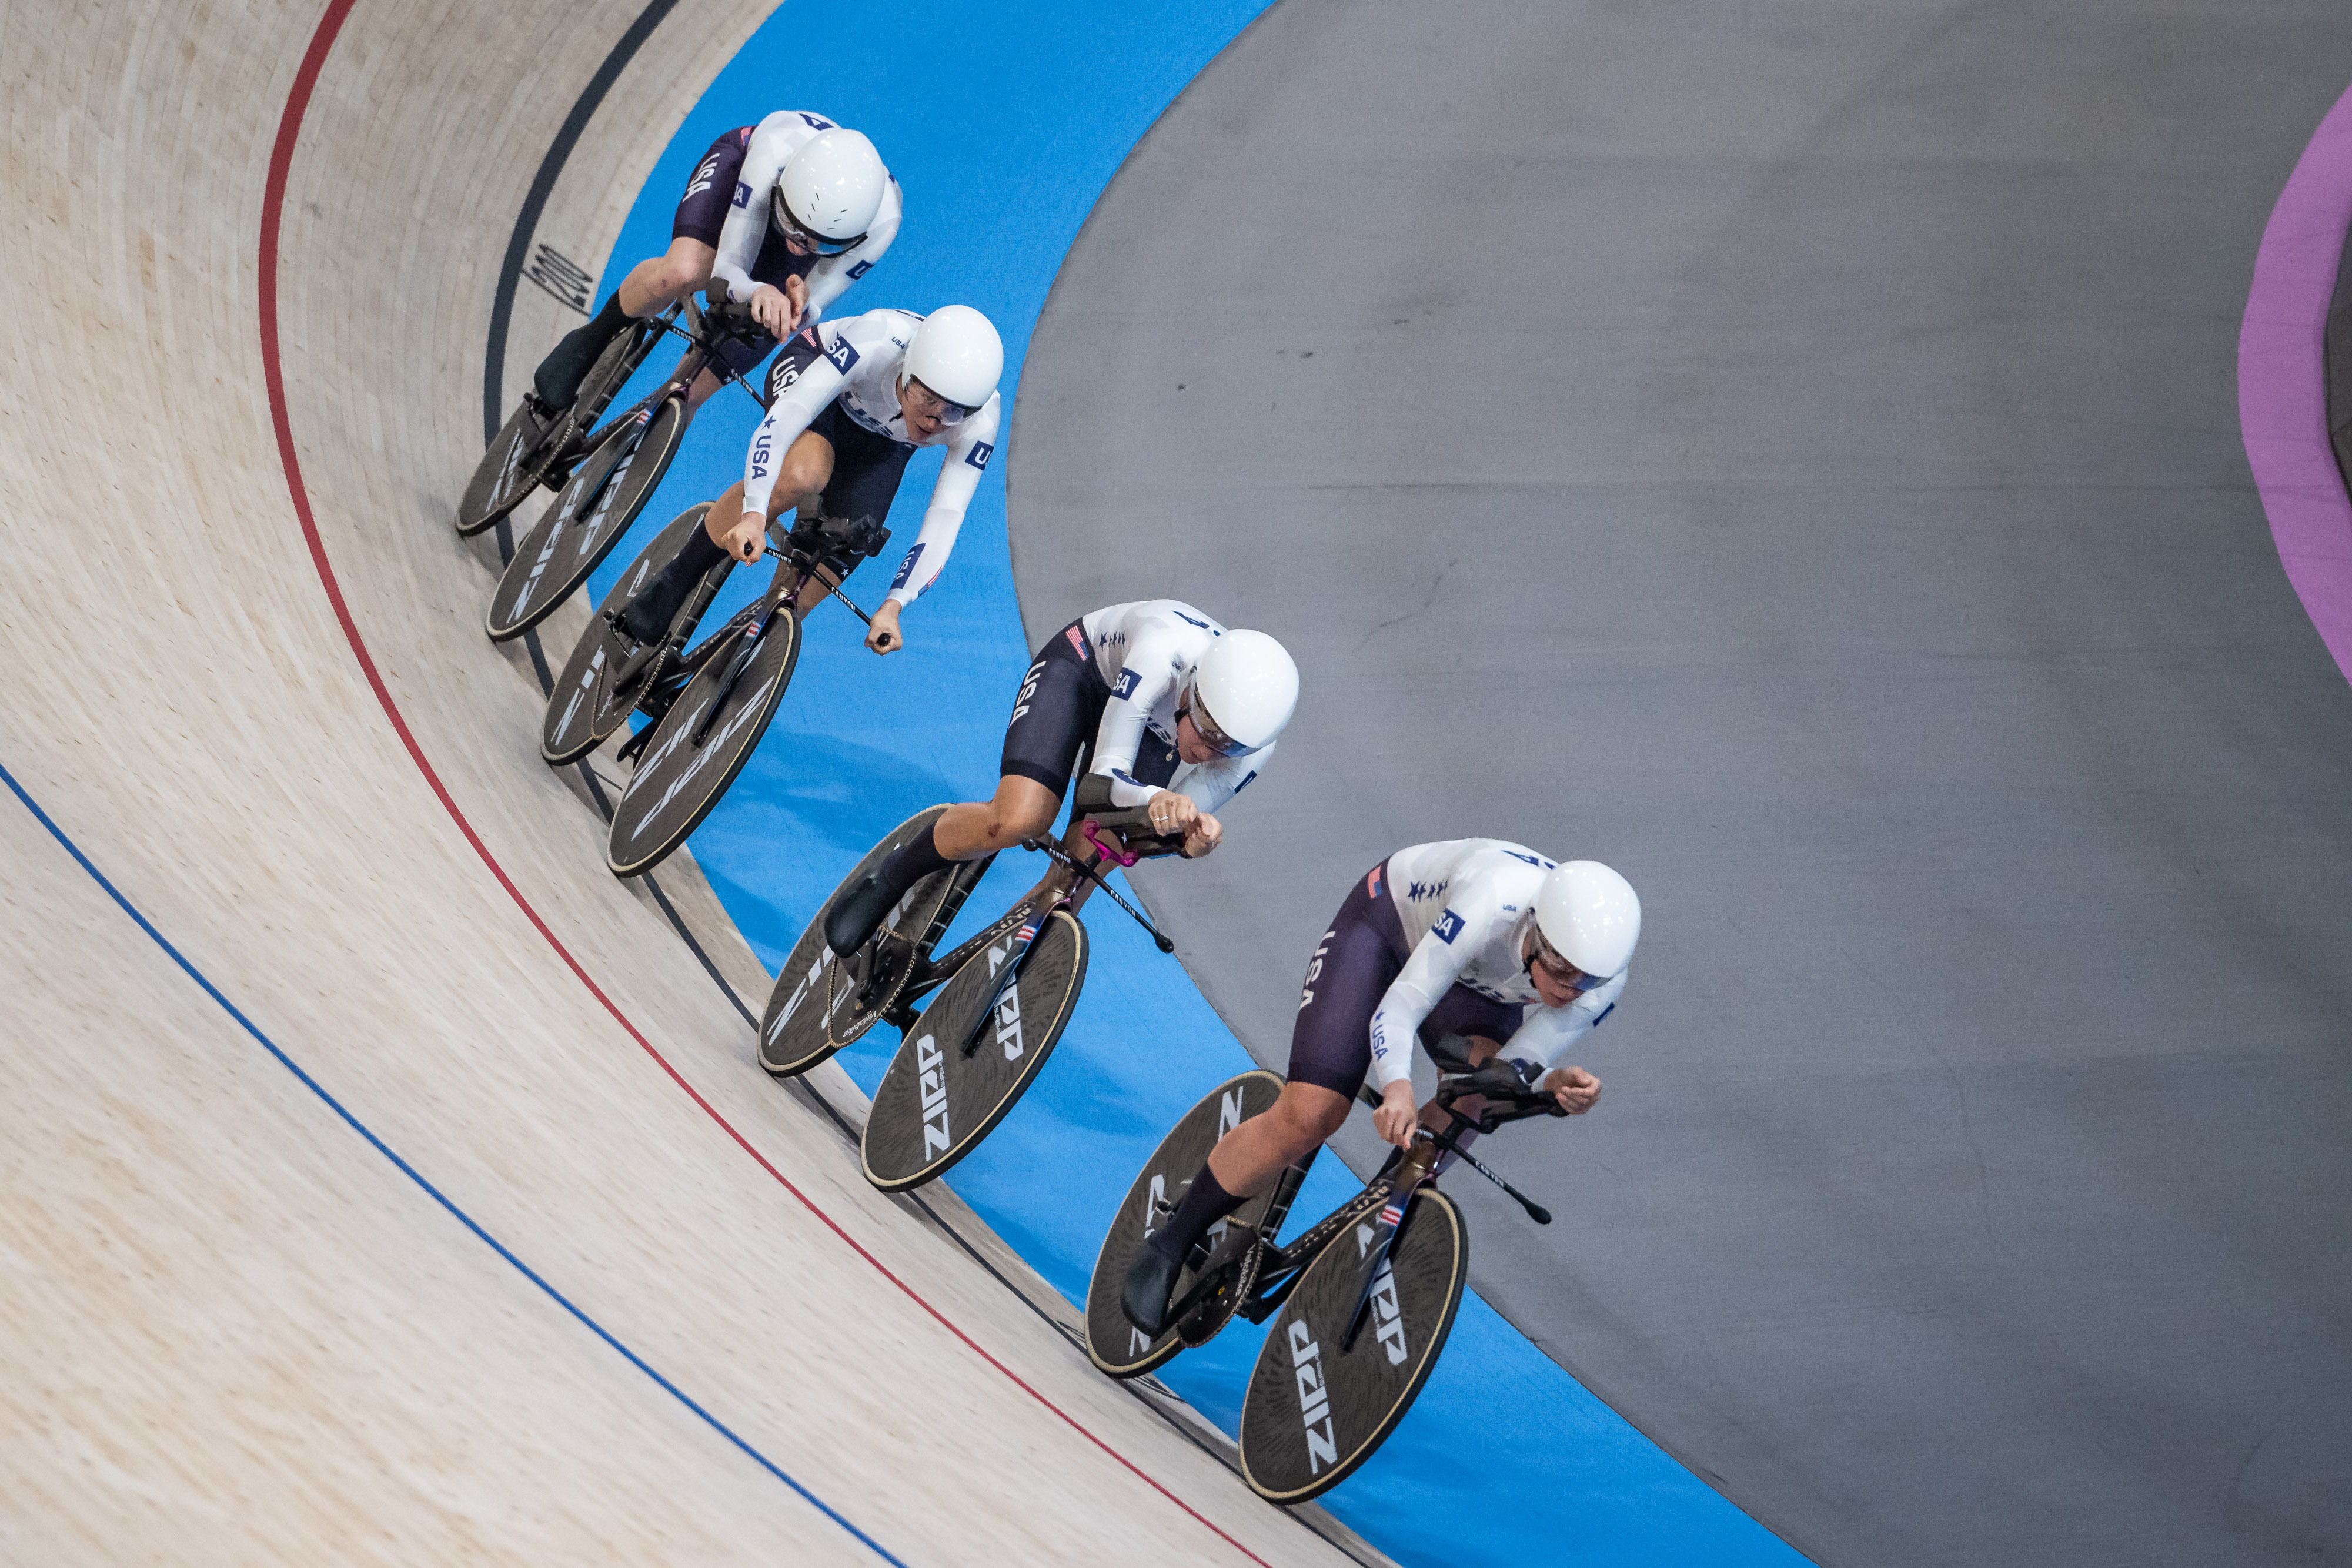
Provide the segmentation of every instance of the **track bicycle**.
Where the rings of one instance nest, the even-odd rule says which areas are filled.
[[[460,537],[478,535],[504,518],[541,484],[560,489],[578,457],[609,435],[609,428],[591,434],[599,416],[647,357],[679,308],[673,305],[655,318],[635,321],[605,347],[583,381],[571,408],[551,413],[530,393],[517,399],[515,409],[488,444],[460,500],[455,520]]]
[[[765,332],[751,317],[748,303],[728,301],[726,283],[716,280],[707,291],[709,309],[698,309],[690,298],[683,304],[684,329],[665,316],[650,319],[658,330],[686,338],[690,347],[663,386],[595,433],[544,515],[521,538],[492,593],[483,624],[492,642],[508,642],[537,625],[570,597],[627,532],[671,465],[689,420],[688,399],[693,384],[705,369],[715,369],[765,407],[765,398],[727,365],[720,350],[730,341],[753,342]]]
[[[927,877],[906,894],[863,948],[844,960],[824,944],[823,912],[852,883],[919,833],[929,833],[946,806],[929,808],[898,825],[853,869],[795,945],[770,998],[759,1031],[761,1064],[779,1078],[804,1073],[883,1021],[901,1030],[901,1042],[875,1093],[861,1145],[861,1165],[869,1181],[883,1191],[908,1191],[939,1177],[972,1150],[1018,1103],[1057,1045],[1083,986],[1090,947],[1069,892],[1039,910],[1024,898],[949,954],[934,958],[932,950],[994,857],[961,862]],[[1182,836],[1150,834],[1147,808],[1087,815],[1078,825],[1087,852],[1075,856],[1049,839],[1025,839],[1023,848],[1044,854],[1106,893],[1146,929],[1164,954],[1174,943],[1105,880],[1105,869],[1181,851]],[[936,991],[919,1012],[915,1002]]]
[[[1172,1215],[1187,1186],[1227,1131],[1274,1106],[1285,1080],[1268,1070],[1251,1071],[1216,1088],[1180,1120],[1134,1181],[1106,1237],[1090,1281],[1085,1321],[1089,1359],[1112,1377],[1136,1378],[1211,1339],[1235,1317],[1275,1322],[1259,1353],[1244,1401],[1239,1444],[1244,1477],[1257,1494],[1282,1504],[1318,1497],[1362,1465],[1403,1417],[1433,1370],[1454,1321],[1468,1272],[1467,1226],[1458,1207],[1431,1182],[1438,1159],[1448,1150],[1517,1200],[1538,1224],[1551,1217],[1459,1145],[1461,1130],[1487,1131],[1532,1115],[1566,1115],[1551,1093],[1527,1089],[1508,1065],[1492,1061],[1479,1069],[1442,1073],[1433,1103],[1446,1113],[1445,1128],[1419,1127],[1412,1145],[1347,1201],[1284,1246],[1275,1243],[1311,1161],[1286,1168],[1275,1186],[1211,1228],[1179,1275],[1166,1330],[1148,1337],[1126,1317],[1121,1302],[1127,1276],[1150,1234]],[[1471,1095],[1484,1099],[1475,1116],[1456,1108]],[[1358,1097],[1377,1107],[1379,1097],[1362,1088]]]
[[[706,503],[676,518],[631,565],[593,618],[550,695],[541,734],[541,755],[552,766],[562,767],[593,750],[639,712],[652,720],[619,748],[620,759],[636,764],[608,825],[606,861],[614,874],[629,878],[657,866],[709,814],[755,750],[790,685],[801,643],[800,596],[813,583],[849,607],[862,623],[871,619],[839,586],[858,563],[881,552],[890,533],[877,523],[803,518],[775,544],[772,580],[761,597],[690,650],[694,632],[736,563],[724,557],[703,574],[658,640],[640,646],[618,627],[622,610],[704,523]]]

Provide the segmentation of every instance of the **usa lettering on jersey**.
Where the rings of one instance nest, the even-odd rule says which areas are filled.
[[[1139,675],[1132,667],[1123,665],[1118,681],[1114,686],[1111,695],[1114,699],[1125,700],[1130,698],[1139,684]]]
[[[739,181],[736,185],[732,204],[739,208],[747,208],[751,200],[751,191],[749,184]]]
[[[858,361],[859,356],[856,347],[844,336],[836,338],[835,341],[824,350],[824,356],[838,371],[846,375]]]
[[[908,552],[891,585],[893,590],[904,587],[909,580],[925,547],[919,540]],[[1024,699],[1034,685],[1034,675],[1031,685],[1024,687]]]
[[[1463,929],[1465,922],[1457,913],[1448,907],[1433,927],[1433,932],[1447,944],[1452,944]]]
[[[976,444],[964,461],[973,467],[984,471],[993,452],[993,444],[984,442]]]

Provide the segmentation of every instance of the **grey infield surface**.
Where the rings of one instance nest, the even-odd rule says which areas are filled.
[[[1304,961],[1354,874],[1409,841],[1490,834],[1617,864],[1644,894],[1649,930],[1624,1005],[1581,1054],[1608,1084],[1593,1117],[1511,1130],[1486,1151],[1562,1217],[1541,1231],[1475,1178],[1447,1182],[1473,1216],[1478,1287],[1575,1375],[1761,1521],[1825,1564],[2209,1564],[2342,1561],[2352,1542],[2352,697],[2284,582],[2242,455],[2234,343],[2263,223],[2304,141],[2352,74],[2352,13],[2340,4],[1703,0],[1490,5],[1282,0],[1205,71],[1135,152],[1071,253],[1031,350],[1010,452],[1013,559],[1032,643],[1088,607],[1167,593],[1285,638],[1305,671],[1303,708],[1266,777],[1234,804],[1225,854],[1143,876],[1194,977],[1261,1060],[1280,1068]]]

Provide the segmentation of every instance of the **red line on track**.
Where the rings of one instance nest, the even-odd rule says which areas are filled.
[[[330,0],[297,73],[278,129],[268,168],[259,241],[260,339],[268,395],[290,497],[323,589],[364,676],[409,755],[459,831],[527,919],[613,1019],[687,1095],[772,1178],[860,1257],[981,1359],[1144,1482],[1261,1568],[1269,1565],[1066,1412],[986,1350],[886,1266],[785,1176],[707,1100],[635,1027],[576,960],[521,893],[468,821],[421,748],[373,662],[342,593],[316,525],[295,450],[280,361],[276,284],[283,199],[299,130],[323,64],[355,0]]]

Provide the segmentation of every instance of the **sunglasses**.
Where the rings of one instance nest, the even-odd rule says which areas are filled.
[[[1198,695],[1197,691],[1189,693],[1185,703],[1178,709],[1177,717],[1180,721],[1189,713],[1203,744],[1220,755],[1230,758],[1247,754],[1256,748],[1234,740],[1219,728]]]
[[[843,239],[834,239],[816,233],[792,214],[780,187],[772,189],[772,215],[776,227],[791,241],[821,256],[837,256],[856,247],[867,236],[864,233]]]
[[[1580,991],[1591,989],[1601,982],[1598,977],[1590,975],[1561,956],[1549,943],[1538,928],[1534,933],[1528,967],[1541,967],[1548,977],[1561,986]]]
[[[971,407],[949,401],[926,385],[918,377],[908,376],[907,380],[910,389],[920,392],[937,410],[929,415],[944,426],[955,426],[967,419],[974,411]]]

